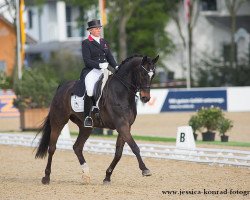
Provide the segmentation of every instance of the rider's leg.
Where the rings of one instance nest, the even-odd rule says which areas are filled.
[[[86,127],[93,127],[93,121],[91,117],[91,114],[92,106],[96,103],[92,100],[94,99],[93,95],[95,83],[97,82],[102,73],[101,70],[96,69],[92,69],[86,76],[85,81],[86,90],[87,94],[85,95],[84,104],[84,118],[85,116],[84,125]]]
[[[93,125],[93,121],[91,117],[91,111],[93,103],[92,102],[91,97],[89,97],[86,93],[84,100],[84,125],[86,127],[92,127]]]

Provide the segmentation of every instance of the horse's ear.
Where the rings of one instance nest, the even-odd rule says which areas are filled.
[[[159,55],[157,55],[152,61],[154,64],[158,61],[159,57]]]
[[[143,58],[141,64],[144,65],[147,61],[147,56],[143,56]]]

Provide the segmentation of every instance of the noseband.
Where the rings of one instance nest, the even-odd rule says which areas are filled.
[[[140,67],[141,67],[146,71],[150,78],[150,80],[151,80],[154,74],[155,66],[154,69],[147,70],[143,65],[140,65]],[[147,86],[142,86],[139,88],[137,89],[139,90],[143,89],[148,90],[151,88],[150,85],[145,85]]]

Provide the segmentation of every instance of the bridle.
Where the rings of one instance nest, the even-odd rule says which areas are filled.
[[[114,77],[118,79],[124,86],[138,98],[137,94],[136,93],[143,89],[145,90],[149,90],[151,88],[150,85],[142,86],[138,87],[138,86],[128,82],[125,80],[120,76],[116,73],[114,73],[113,76]],[[146,71],[150,78],[150,80],[151,80],[154,74],[155,68],[154,66],[154,69],[147,70],[143,65],[140,65],[140,67]],[[131,88],[132,86],[132,90]]]
[[[150,78],[150,80],[151,80],[154,74],[155,68],[155,67],[152,69],[148,70],[142,65],[139,66],[141,67],[146,71]],[[150,89],[150,85],[145,85],[147,86],[140,87],[140,89]]]

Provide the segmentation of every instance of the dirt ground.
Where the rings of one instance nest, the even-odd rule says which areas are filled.
[[[67,151],[57,150],[54,157],[52,168],[51,181],[50,185],[41,185],[41,179],[44,174],[44,169],[46,164],[46,160],[35,160],[33,149],[26,147],[19,147],[0,145],[0,199],[7,200],[12,199],[25,200],[34,199],[39,200],[46,199],[55,200],[96,199],[100,200],[105,199],[118,200],[129,199],[133,200],[148,199],[215,199],[225,200],[232,199],[250,199],[250,169],[225,166],[209,165],[186,162],[144,158],[145,163],[153,174],[151,177],[142,177],[135,156],[123,156],[120,162],[117,166],[112,177],[112,183],[109,185],[102,184],[106,169],[114,156],[106,155],[85,153],[85,157],[90,167],[92,177],[90,185],[83,185],[81,181],[81,170],[73,151]],[[192,192],[197,194],[185,194],[186,191]],[[168,191],[172,194],[163,194],[163,191]]]

